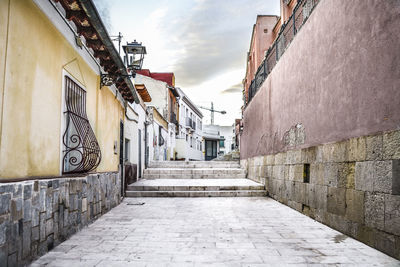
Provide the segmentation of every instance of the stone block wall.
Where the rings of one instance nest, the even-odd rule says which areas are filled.
[[[327,144],[301,149],[295,149],[273,155],[261,156],[241,160],[241,165],[247,169],[249,178],[265,184],[270,197],[299,211],[314,219],[382,251],[395,258],[400,259],[400,130],[375,135],[353,138],[345,141]]]
[[[120,174],[114,173],[105,173],[93,174],[83,177],[49,179],[0,184],[0,266],[24,266],[36,258],[44,254],[106,212],[120,203],[121,196]]]

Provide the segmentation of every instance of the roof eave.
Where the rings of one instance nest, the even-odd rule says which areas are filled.
[[[93,0],[79,0],[92,25],[97,32],[101,40],[104,44],[109,52],[113,60],[123,75],[128,75],[127,71],[122,60],[120,56],[116,50],[111,40],[96,8],[92,1]],[[135,103],[139,104],[140,101],[137,95],[136,90],[134,85],[129,77],[124,77],[125,82],[129,88],[134,98]]]

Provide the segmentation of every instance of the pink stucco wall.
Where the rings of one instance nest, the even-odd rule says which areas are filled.
[[[321,0],[309,19],[298,33],[262,86],[244,111],[244,129],[241,139],[241,158],[245,158],[275,153],[294,148],[284,144],[284,134],[297,124],[301,124],[305,135],[304,143],[295,147],[302,148],[320,144],[338,141],[354,137],[400,128],[400,1],[364,0]]]

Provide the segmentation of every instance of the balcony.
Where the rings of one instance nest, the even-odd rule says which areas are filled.
[[[196,124],[190,117],[186,117],[186,127],[190,128],[194,131],[196,128]]]
[[[254,78],[251,82],[248,88],[248,98],[245,104],[247,106],[255,95],[259,89],[279,60],[289,45],[308,18],[314,9],[314,8],[321,0],[299,0],[296,5],[294,9],[292,14],[286,23],[282,25],[279,33],[271,47],[267,51],[264,59],[258,68]]]
[[[176,125],[180,124],[179,123],[177,119],[177,117],[175,113],[173,112],[171,112],[170,115],[170,123],[172,123]]]

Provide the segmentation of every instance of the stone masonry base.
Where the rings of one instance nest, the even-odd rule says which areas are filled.
[[[353,138],[345,141],[301,149],[296,149],[274,155],[260,156],[241,160],[241,165],[248,170],[248,178],[265,184],[270,197],[293,208],[312,218],[361,241],[393,257],[400,259],[400,131],[394,131],[376,135]]]
[[[49,179],[0,184],[0,266],[19,266],[26,265],[34,259],[42,255],[97,218],[120,203],[121,194],[120,183],[120,175],[114,172],[93,174],[83,177]]]

